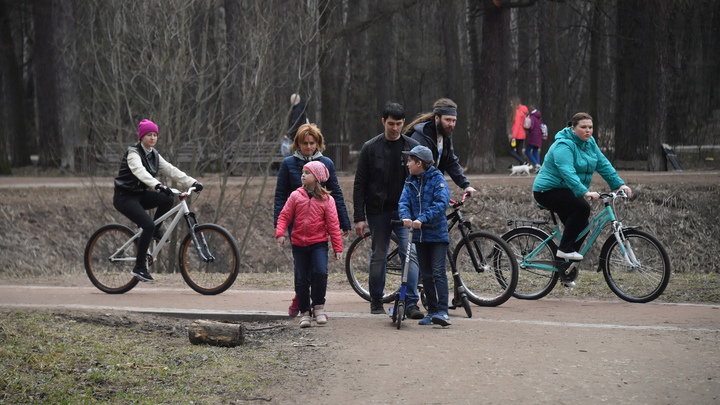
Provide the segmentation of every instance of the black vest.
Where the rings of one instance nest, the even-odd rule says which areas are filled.
[[[127,161],[128,153],[133,149],[137,151],[146,170],[154,177],[158,175],[159,155],[154,148],[151,153],[154,159],[154,164],[151,165],[140,142],[128,148],[125,153],[121,162],[118,176],[114,179],[115,190],[133,194],[139,194],[144,192],[148,187],[145,183],[141,182],[132,172],[128,165]]]

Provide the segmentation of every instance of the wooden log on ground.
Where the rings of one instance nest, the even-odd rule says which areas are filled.
[[[189,339],[192,344],[205,344],[224,347],[233,347],[244,344],[245,329],[242,324],[238,324],[223,322],[218,322],[207,320],[197,320],[192,323],[188,329],[188,333]]]

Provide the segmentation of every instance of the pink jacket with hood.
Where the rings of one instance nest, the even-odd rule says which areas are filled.
[[[282,237],[291,221],[293,221],[293,227],[291,237],[291,245],[305,247],[313,244],[327,241],[330,234],[334,252],[342,252],[343,248],[336,206],[333,197],[327,194],[325,200],[321,200],[315,197],[311,198],[302,186],[291,193],[278,218],[275,236],[276,239]]]

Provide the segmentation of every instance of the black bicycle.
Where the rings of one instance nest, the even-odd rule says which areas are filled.
[[[450,307],[452,309],[462,306],[470,318],[472,313],[469,302],[482,306],[492,307],[501,305],[511,297],[518,280],[518,267],[516,259],[510,247],[502,238],[483,231],[473,231],[471,222],[464,219],[460,208],[464,205],[467,194],[463,194],[461,201],[450,200],[452,210],[447,216],[449,233],[457,224],[461,237],[454,248],[448,248],[449,271],[453,274],[448,279],[453,298]],[[365,300],[371,300],[368,290],[369,270],[369,261],[371,250],[370,232],[356,238],[349,247],[345,264],[347,278],[354,291]],[[391,234],[391,247],[387,256],[386,285],[401,285],[402,269],[402,262],[400,258],[397,237]],[[395,298],[395,289],[383,295],[383,303],[393,302]],[[422,298],[422,288],[419,284],[418,291]]]

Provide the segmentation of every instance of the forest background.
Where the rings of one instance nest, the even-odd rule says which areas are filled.
[[[109,145],[119,145],[117,154],[134,141],[137,122],[146,117],[159,123],[161,153],[172,162],[183,149],[196,151],[185,171],[233,173],[230,151],[267,142],[279,143],[288,126],[289,94],[299,92],[308,104],[308,115],[321,129],[329,142],[357,151],[366,140],[381,132],[380,111],[389,100],[404,104],[409,118],[429,110],[437,98],[449,97],[459,104],[459,123],[454,136],[458,156],[470,172],[485,173],[496,171],[499,157],[506,155],[512,96],[541,110],[552,135],[563,127],[573,112],[588,111],[595,119],[595,137],[612,160],[642,160],[650,171],[667,170],[661,143],[715,147],[720,133],[720,0],[393,0],[171,0],[0,0],[0,84],[2,91],[0,134],[0,174],[12,174],[12,169],[29,165],[33,156],[38,166],[78,172],[87,171]]]

